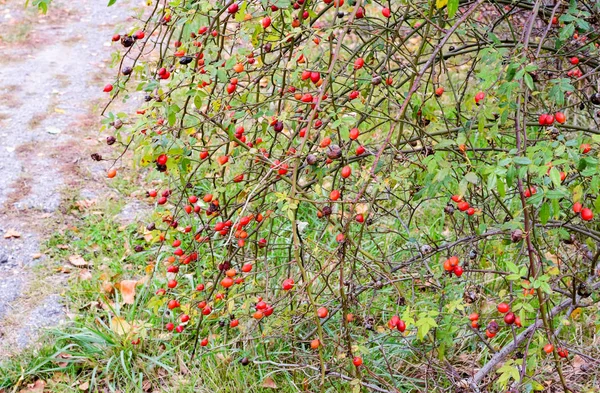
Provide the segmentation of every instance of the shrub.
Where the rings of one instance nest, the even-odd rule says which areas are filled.
[[[586,320],[596,310],[599,227],[593,215],[600,209],[595,106],[599,105],[597,58],[598,5],[589,1],[563,3],[446,0],[399,2],[344,0],[153,2],[145,20],[114,37],[118,77],[103,89],[110,95],[103,122],[118,153],[128,150],[162,187],[148,191],[147,199],[156,202],[155,222],[149,225],[148,236],[157,258],[142,295],[136,297],[137,317],[153,327],[143,340],[179,342],[191,359],[217,353],[267,373],[287,371],[296,385],[323,391],[334,381],[375,391],[542,390],[545,383],[578,389],[582,384],[564,358],[583,357],[597,327]],[[111,104],[134,97],[145,98],[135,113],[109,112]],[[118,176],[119,155],[107,177]]]

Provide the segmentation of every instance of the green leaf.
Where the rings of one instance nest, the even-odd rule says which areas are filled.
[[[524,78],[525,83],[530,90],[534,91],[535,89],[534,83],[532,78],[530,74],[529,73],[525,73]]]
[[[459,0],[448,0],[447,9],[448,7],[448,17],[451,18],[455,15],[458,9],[459,4]]]
[[[474,172],[470,172],[465,175],[465,180],[473,184],[477,184],[478,182],[478,177]]]
[[[560,173],[554,166],[550,171],[549,175],[555,187],[560,187],[561,183],[560,177]]]
[[[550,206],[548,203],[544,203],[540,209],[539,214],[540,222],[544,225],[547,223],[550,217]]]
[[[528,165],[532,163],[532,162],[529,158],[520,156],[517,156],[513,158],[513,162],[516,164],[521,165]]]
[[[108,4],[108,8],[109,7],[115,4],[117,0],[109,0]]]

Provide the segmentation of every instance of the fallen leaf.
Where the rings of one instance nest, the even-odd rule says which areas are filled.
[[[44,389],[46,385],[45,381],[39,380],[38,379],[35,383],[27,385],[27,387],[20,390],[19,393],[43,393]]]
[[[92,279],[92,274],[88,269],[84,269],[80,271],[79,275],[79,279],[83,281],[87,281]]]
[[[577,370],[580,370],[582,366],[586,363],[584,359],[579,355],[575,355],[573,358],[573,368]]]
[[[64,250],[68,249],[70,247],[67,245],[61,244],[57,244],[59,245],[56,245],[56,248]]]
[[[119,317],[113,317],[111,320],[110,327],[111,325],[111,330],[117,334],[122,335],[128,334],[131,329],[131,325],[123,318]]]
[[[42,254],[41,253],[37,253],[32,255],[32,259],[36,260],[37,259],[41,258],[42,256]]]
[[[134,304],[135,296],[135,288],[138,281],[136,280],[124,280],[119,283],[119,289],[123,297],[124,304]]]
[[[14,229],[9,229],[5,232],[4,237],[5,239],[14,238],[19,238],[21,237],[21,233],[20,233]]]
[[[87,199],[85,200],[76,201],[75,203],[75,207],[76,205],[78,209],[82,211],[88,209],[96,204],[96,200],[92,199]]]
[[[71,255],[68,259],[71,264],[77,267],[81,267],[86,266],[89,264],[79,255]]]
[[[278,387],[273,379],[269,377],[268,377],[266,378],[265,378],[262,384],[263,387],[268,388],[277,389]]]
[[[142,389],[144,392],[148,392],[152,390],[152,384],[150,380],[144,380],[142,385]]]
[[[62,353],[57,356],[59,360],[60,359],[68,359],[72,357],[72,355],[66,353]],[[62,368],[66,367],[69,363],[67,362],[60,362],[59,361],[58,366]]]
[[[102,289],[104,293],[110,294],[114,292],[114,286],[108,281],[103,281],[102,285]]]
[[[85,382],[81,384],[80,384],[78,388],[81,390],[86,391],[89,389],[89,382],[85,381],[87,382]]]

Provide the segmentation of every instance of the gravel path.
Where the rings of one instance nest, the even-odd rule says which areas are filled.
[[[40,252],[40,244],[52,233],[47,224],[58,211],[64,193],[82,182],[81,174],[103,183],[104,167],[89,160],[89,150],[99,143],[97,110],[92,109],[106,97],[101,87],[113,79],[114,70],[107,68],[111,52],[110,38],[116,30],[123,30],[135,21],[126,20],[131,11],[130,2],[122,0],[118,5],[107,9],[105,0],[54,0],[47,17],[23,8],[24,0],[0,0],[0,153],[3,158],[0,162],[0,359],[4,350],[27,346],[42,327],[53,326],[66,318],[59,294],[67,280],[42,267],[47,260]],[[95,187],[86,184],[87,192]]]

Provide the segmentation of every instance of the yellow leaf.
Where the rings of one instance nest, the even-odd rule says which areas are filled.
[[[118,317],[113,317],[111,320],[111,330],[117,334],[122,335],[128,334],[131,329],[131,326],[124,318]]]
[[[436,6],[439,10],[440,9],[447,5],[448,1],[449,0],[436,0]]]
[[[582,309],[581,308],[577,308],[573,310],[573,311],[570,315],[571,318],[573,319],[577,319],[580,315],[582,311]]]

